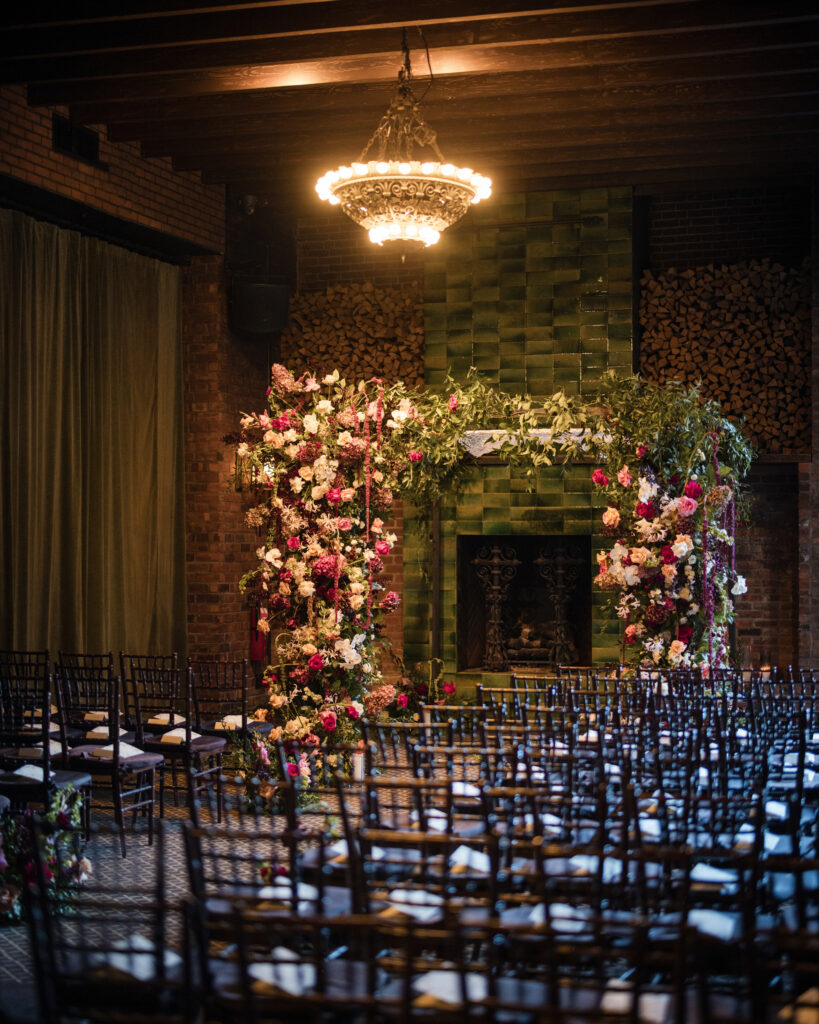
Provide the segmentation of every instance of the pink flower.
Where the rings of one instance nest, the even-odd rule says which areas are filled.
[[[380,534],[383,530],[384,523],[382,519],[377,517],[372,520],[370,529],[373,533]]]
[[[697,500],[701,497],[703,490],[702,486],[695,480],[689,480],[686,484],[684,490],[685,496]]]
[[[686,496],[682,496],[676,500],[676,505],[679,515],[684,517],[688,517],[694,514],[698,507],[698,502],[692,498]]]
[[[345,708],[346,713],[350,718],[355,720],[359,718],[359,711],[352,705],[347,705]]]
[[[381,599],[380,608],[386,612],[390,612],[396,609],[400,603],[400,597],[395,591],[390,591]]]
[[[595,484],[599,486],[606,486],[610,483],[609,479],[599,467],[593,471],[592,479]]]
[[[326,497],[328,501],[334,504],[338,504],[342,499],[342,493],[341,489],[337,488],[332,488],[326,492]]]
[[[291,550],[297,550],[300,546],[300,541],[298,537],[292,536],[286,541],[287,547]]]
[[[311,656],[307,663],[309,668],[315,671],[318,671],[324,668],[324,661],[321,653],[317,653]]]
[[[450,694],[454,694],[456,691],[456,687],[454,682],[450,681],[443,684],[443,689],[444,693]]]
[[[312,392],[317,391],[321,388],[318,382],[314,377],[307,377],[304,384],[304,390],[307,392]]]
[[[398,695],[396,699],[396,703],[397,707],[402,708],[406,708],[408,703],[408,695],[403,693]]]
[[[643,444],[638,445],[636,450],[636,454],[638,458],[643,458],[647,452],[647,447]]]
[[[449,409],[453,412],[457,409],[458,405],[458,397],[454,393],[449,395],[448,403]]]
[[[336,520],[336,525],[339,531],[349,531],[352,527],[352,520],[348,517],[341,517]]]
[[[383,540],[380,540],[375,542],[374,548],[377,555],[383,556],[389,554],[391,549],[389,543]]]
[[[618,482],[624,487],[631,486],[632,478],[628,470],[627,464],[620,469],[617,475]]]
[[[327,733],[335,730],[337,726],[337,717],[334,712],[327,710],[320,713],[318,717],[322,727]]]
[[[287,767],[288,773],[292,779],[299,775],[299,769],[297,765],[293,763],[288,763]]]
[[[262,429],[266,430],[270,429],[271,425],[271,419],[267,413],[261,413],[258,418],[259,418],[259,424]]]
[[[424,456],[423,451],[417,450],[413,450],[408,453],[408,457],[411,462],[416,463],[421,462]]]

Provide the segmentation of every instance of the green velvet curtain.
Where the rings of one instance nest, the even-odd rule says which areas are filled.
[[[8,210],[0,210],[0,621],[0,648],[159,653],[185,649],[185,616],[181,342],[180,337],[181,278],[178,268]]]

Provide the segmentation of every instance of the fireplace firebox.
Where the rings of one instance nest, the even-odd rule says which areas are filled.
[[[591,662],[591,537],[585,536],[460,535],[458,539],[457,644],[459,671],[474,669],[496,672],[517,668],[546,668],[560,664],[587,664]]]

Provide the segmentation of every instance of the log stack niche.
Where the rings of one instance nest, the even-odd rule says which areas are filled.
[[[760,453],[794,455],[810,451],[811,356],[810,341],[810,276],[807,260],[797,269],[766,259],[659,272],[645,271],[641,279],[640,316],[641,337],[640,354],[641,375],[659,383],[674,379],[688,383],[703,382],[705,394],[719,401],[728,417],[745,418],[745,428]]]
[[[281,337],[281,361],[297,374],[306,368],[321,374],[337,369],[350,381],[378,377],[389,383],[400,379],[410,386],[422,385],[424,371],[423,360],[424,334],[422,289],[418,283],[400,287],[376,287],[371,282],[329,285],[325,290],[296,292],[291,299],[288,323]]]

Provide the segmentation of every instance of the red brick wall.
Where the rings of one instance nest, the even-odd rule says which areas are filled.
[[[296,239],[297,263],[297,287],[299,291],[317,291],[335,283],[371,281],[375,287],[394,287],[423,279],[423,248],[410,245],[403,251],[405,259],[401,260],[402,250],[389,245],[377,246],[370,242],[366,230],[354,224],[336,207],[298,224]]]
[[[751,500],[749,522],[737,524],[737,571],[746,577],[749,592],[737,599],[737,637],[744,665],[773,664],[783,666],[799,663],[799,529],[798,466],[792,463],[754,465],[748,480]]]
[[[185,469],[188,609],[188,646],[191,653],[211,657],[248,657],[249,614],[238,588],[238,579],[254,564],[255,534],[244,523],[244,497],[229,484],[234,464],[233,448],[223,442],[225,435],[238,432],[240,413],[260,408],[264,401],[268,370],[266,360],[233,336],[228,327],[223,261],[220,257],[196,258],[185,271],[183,290],[185,315],[183,325],[185,400]]]
[[[0,172],[144,226],[170,234],[218,251],[224,250],[225,199],[223,186],[204,185],[197,174],[173,171],[170,159],[146,159],[141,156],[138,143],[115,144],[108,142],[101,129],[99,157],[109,168],[103,169],[51,150],[52,108],[33,108],[27,104],[24,86],[0,88],[0,129],[4,143],[0,147]]]
[[[751,258],[767,257],[797,267],[810,252],[809,212],[810,197],[806,189],[769,187],[728,192],[721,191],[650,196],[648,238],[649,266],[655,270],[701,266],[710,263],[736,263]]]

